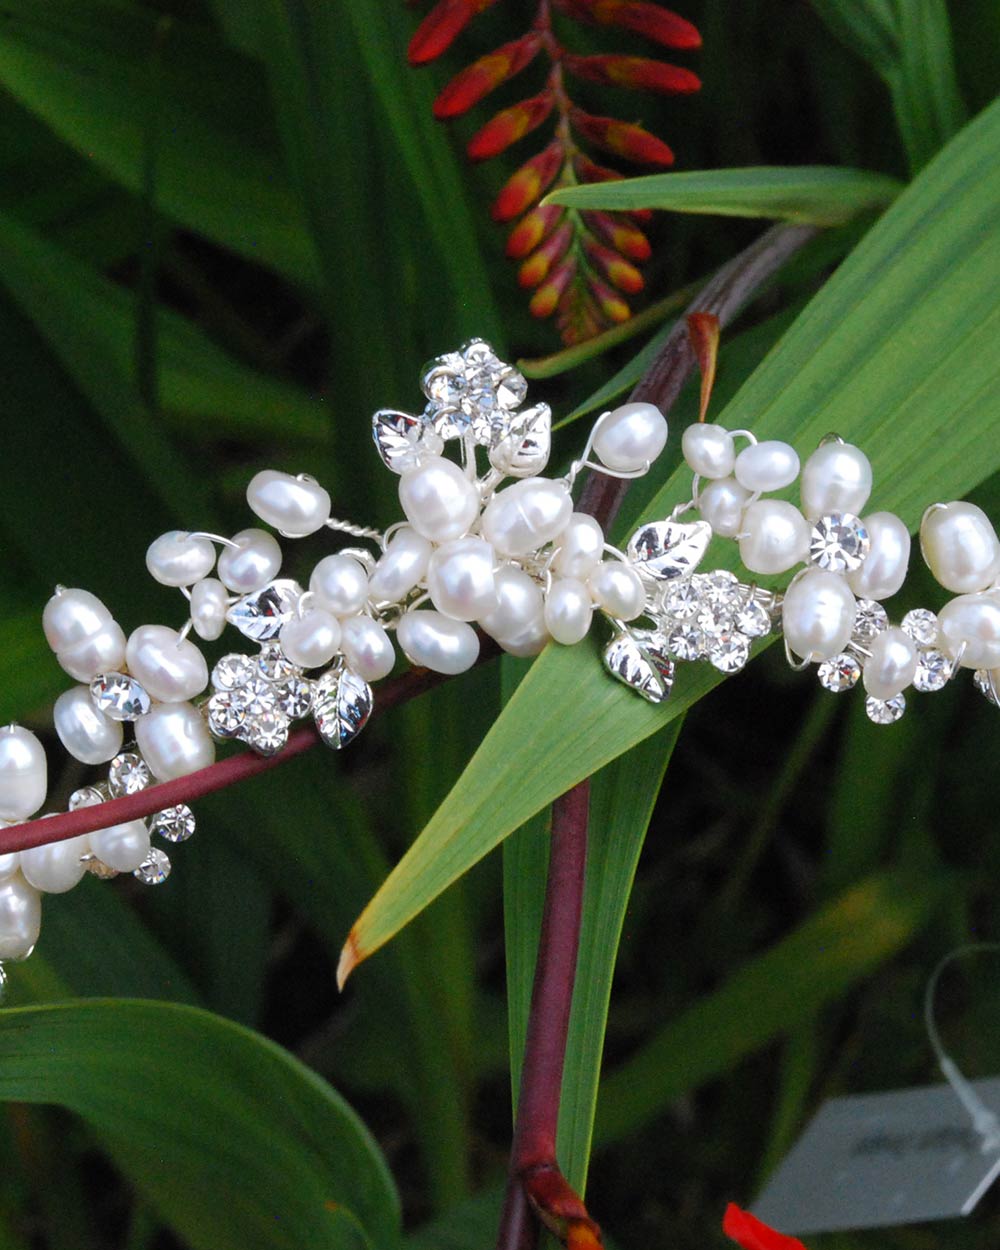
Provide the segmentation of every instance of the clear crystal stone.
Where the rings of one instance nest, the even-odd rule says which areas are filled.
[[[672,586],[665,592],[663,599],[663,610],[665,614],[675,620],[687,620],[696,615],[700,606],[700,599],[697,588],[688,580]]]
[[[264,643],[257,661],[257,668],[260,675],[269,682],[283,682],[297,674],[297,668],[286,656],[279,642]]]
[[[867,556],[870,549],[870,538],[867,530],[859,518],[849,513],[832,513],[820,517],[813,524],[810,543],[810,559],[813,565],[825,570],[837,573],[854,571],[859,568]]]
[[[527,396],[527,380],[516,370],[512,368],[503,373],[496,384],[496,395],[498,404],[501,408],[509,411],[515,409],[521,405]]]
[[[748,637],[755,638],[767,635],[771,628],[771,620],[766,608],[754,598],[749,598],[739,609],[736,614],[734,623],[739,632]]]
[[[692,579],[703,603],[710,606],[727,610],[731,612],[736,610],[742,598],[743,590],[736,575],[724,570],[716,570],[706,574],[695,574]]]
[[[96,678],[91,682],[90,689],[92,700],[100,711],[112,719],[126,722],[133,721],[146,714],[151,708],[151,698],[138,681],[129,675],[118,672],[109,672]]]
[[[902,694],[898,694],[887,700],[881,700],[871,696],[867,696],[865,705],[867,714],[870,720],[877,724],[884,725],[897,721],[903,714],[905,710],[905,699]]]
[[[251,720],[262,717],[272,717],[277,713],[279,693],[278,687],[262,678],[258,678],[234,694],[241,700],[247,717]]]
[[[486,341],[476,338],[463,345],[462,356],[468,371],[485,370],[491,374],[499,373],[505,367],[496,355],[492,348]]]
[[[692,661],[699,659],[704,652],[705,639],[701,631],[692,624],[682,622],[668,634],[666,642],[667,648],[671,654],[681,660]]]
[[[282,628],[295,613],[302,591],[298,583],[289,579],[277,579],[258,591],[239,600],[228,610],[226,620],[247,637],[259,642],[265,642],[277,637]]]
[[[158,885],[164,883],[171,872],[171,864],[169,858],[163,850],[153,847],[148,855],[134,872],[133,876],[145,885]]]
[[[230,691],[246,685],[254,675],[253,657],[244,654],[232,653],[221,658],[215,666],[212,672],[211,681],[214,688],[221,691]]]
[[[952,676],[952,663],[949,657],[937,649],[928,648],[919,650],[913,684],[915,689],[921,692],[934,692],[943,689]]]
[[[181,804],[164,809],[152,817],[150,823],[150,833],[161,837],[171,842],[177,843],[185,841],[194,834],[196,827],[196,820],[191,810],[187,805]]]
[[[228,738],[237,736],[246,720],[246,707],[240,691],[220,691],[209,698],[207,705],[207,721],[210,732],[217,737]]]
[[[466,386],[465,380],[461,373],[463,363],[460,358],[455,357],[455,364],[450,367],[442,364],[428,370],[423,377],[423,390],[428,399],[434,403],[446,407],[457,406],[465,392]]]
[[[931,646],[937,641],[938,631],[938,623],[936,614],[927,609],[918,608],[910,611],[905,614],[901,622],[901,628],[916,642],[922,646]]]
[[[727,605],[711,600],[704,600],[696,617],[697,625],[706,635],[716,636],[732,631],[735,605]]]
[[[708,640],[707,658],[714,667],[724,673],[734,673],[740,671],[748,662],[750,651],[750,642],[748,638],[736,631],[722,633]]]
[[[1000,697],[998,697],[998,687],[1000,687],[1000,681],[996,680],[996,675],[989,670],[976,670],[974,674],[974,683],[977,689],[995,706],[1000,707]]]
[[[888,614],[881,604],[872,599],[858,599],[853,634],[853,639],[862,644],[871,641],[875,636],[888,628]]]
[[[116,798],[142,791],[148,787],[151,779],[148,767],[138,754],[130,753],[122,753],[112,760],[109,767],[108,781],[111,796]]]
[[[76,790],[70,796],[68,803],[68,810],[73,811],[98,805],[104,802],[104,796],[96,786],[87,786]]]
[[[849,653],[841,653],[819,664],[817,672],[820,683],[827,690],[837,693],[852,689],[860,679],[862,670],[859,661]]]
[[[258,753],[267,756],[276,754],[287,744],[289,728],[288,719],[276,710],[273,714],[262,716],[252,720],[247,727],[243,735],[244,740]]]
[[[276,687],[277,707],[288,719],[299,719],[307,715],[311,709],[313,698],[313,682],[300,677],[293,677]]]

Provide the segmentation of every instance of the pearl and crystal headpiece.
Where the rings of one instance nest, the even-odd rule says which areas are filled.
[[[306,586],[281,575],[282,549],[269,530],[251,527],[228,538],[198,531],[164,533],[147,550],[148,571],[187,600],[181,628],[146,623],[127,636],[104,604],[87,590],[58,587],[43,612],[43,631],[61,666],[77,683],[54,703],[54,729],[70,756],[107,774],[71,795],[70,808],[90,807],[211,766],[216,742],[235,739],[268,757],[285,748],[293,721],[311,718],[325,743],[339,750],[360,734],[373,709],[372,683],[390,674],[400,650],[411,665],[451,676],[466,671],[479,659],[481,633],[517,657],[534,655],[550,642],[570,646],[587,636],[596,610],[611,626],[603,660],[610,674],[655,704],[668,697],[679,661],[705,661],[727,675],[745,667],[754,640],[780,630],[789,661],[797,670],[815,664],[822,686],[838,693],[863,682],[868,716],[877,724],[891,724],[905,711],[905,690],[937,691],[961,668],[973,669],[978,689],[1000,706],[1000,542],[986,514],[968,502],[933,504],[920,525],[923,556],[940,585],[957,596],[938,613],[916,608],[892,626],[882,603],[904,584],[910,552],[908,528],[892,513],[866,510],[874,483],[865,453],[831,434],[802,466],[792,446],[709,424],[694,424],[683,433],[682,452],[694,475],[690,502],[638,528],[621,551],[609,545],[596,519],[573,508],[573,487],[583,469],[626,478],[644,475],[667,444],[667,421],[651,403],[628,403],[599,417],[580,456],[562,477],[542,477],[550,456],[551,412],[542,402],[525,408],[526,381],[480,339],[429,364],[421,382],[427,403],[419,414],[382,409],[373,416],[374,444],[386,467],[398,476],[402,519],[383,532],[332,518],[330,494],[310,476],[264,470],[251,479],[246,498],[256,516],[286,539],[304,538],[325,529],[361,542],[320,558]],[[153,816],[0,856],[0,961],[26,958],[39,936],[42,893],[65,893],[88,872],[104,878],[128,871],[149,885],[166,880],[170,859],[152,838],[181,843],[196,830],[192,811],[175,803]],[[24,727],[0,729],[0,827],[29,820],[46,802],[47,766],[41,742]],[[701,569],[713,536],[735,540],[748,577]],[[210,667],[192,637],[215,643],[230,625],[246,642]],[[753,577],[793,574],[783,593],[759,588]],[[801,506],[767,496],[799,478]]]

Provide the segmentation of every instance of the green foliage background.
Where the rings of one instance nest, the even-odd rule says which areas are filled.
[[[12,974],[11,1007],[0,1014],[0,1248],[195,1247],[478,1247],[492,1242],[544,875],[544,803],[578,776],[598,767],[583,953],[560,1125],[561,1158],[617,1246],[710,1247],[726,1199],[748,1202],[822,1097],[935,1079],[919,1015],[924,981],[939,956],[966,938],[998,936],[997,713],[961,681],[886,731],[869,725],[858,697],[831,698],[768,650],[736,681],[692,678],[662,713],[607,683],[590,648],[543,655],[500,717],[527,666],[495,663],[375,722],[344,758],[315,754],[198,806],[200,829],[160,892],[88,881],[47,904],[38,952]],[[125,627],[177,618],[176,598],[144,575],[144,548],[164,528],[242,529],[244,481],[261,466],[315,473],[333,492],[336,512],[385,526],[397,517],[394,484],[369,447],[370,411],[415,403],[421,361],[479,333],[510,359],[553,351],[552,330],[529,319],[485,209],[499,173],[466,167],[429,103],[451,72],[525,27],[532,5],[508,0],[477,21],[442,65],[416,73],[404,63],[415,14],[389,0],[8,0],[0,6],[0,581],[0,715],[48,732],[51,701],[67,684],[40,636],[40,610],[54,583],[87,586],[110,604]],[[923,504],[966,492],[1000,517],[1000,402],[997,391],[1000,112],[994,104],[1000,12],[991,0],[695,0],[682,11],[703,30],[700,96],[640,104],[689,172],[777,166],[764,187],[749,174],[660,187],[649,291],[658,300],[706,275],[765,228],[751,217],[801,213],[833,225],[780,275],[724,340],[714,413],[808,448],[832,426],[872,451],[878,507],[896,507],[915,527]],[[1000,994],[986,961],[950,976],[941,995],[947,1040],[970,1073],[997,1071]],[[420,913],[336,995],[332,969],[349,926],[423,828],[416,880],[393,878],[386,934]],[[535,384],[560,415],[589,411],[599,390],[637,376],[640,336]],[[816,1239],[818,1250],[988,1246],[996,1239],[995,1198],[966,1224]],[[696,412],[688,391],[673,414],[672,452],[631,495],[621,528],[680,499],[676,433]],[[860,199],[852,176],[810,182],[779,167],[825,165],[872,171],[882,192]],[[54,770],[50,807],[60,807],[83,775],[75,765]],[[918,570],[897,609],[944,599]],[[910,186],[878,222],[888,177]],[[321,547],[293,549],[287,567],[307,569]],[[583,427],[562,434],[556,455],[568,459]],[[511,832],[502,858],[480,856]]]

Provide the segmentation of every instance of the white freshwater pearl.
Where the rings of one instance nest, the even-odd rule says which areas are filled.
[[[479,511],[480,499],[477,487],[455,463],[434,455],[402,474],[399,484],[399,499],[404,512],[414,529],[433,542],[446,542],[462,536],[471,526]]]
[[[409,527],[402,527],[391,539],[384,553],[379,559],[369,581],[369,595],[374,603],[394,603],[399,601],[424,578],[433,548],[429,540]]]
[[[211,765],[215,758],[215,746],[200,712],[189,702],[157,704],[135,723],[136,740],[143,758],[157,780],[165,781],[184,776]]]
[[[920,530],[921,548],[925,561],[936,579],[945,589],[962,595],[984,590],[1000,575],[1000,541],[990,520],[978,506],[964,501],[955,501],[940,507],[928,509],[923,518]]]
[[[344,620],[341,624],[342,633],[341,644],[343,653],[349,667],[366,681],[370,682],[380,680],[391,672],[395,662],[395,652],[390,638],[381,625],[370,617],[358,616]]]
[[[88,683],[101,674],[121,669],[125,659],[125,635],[117,622],[112,621],[95,635],[58,654],[57,659],[64,671],[76,680]]]
[[[322,608],[306,612],[303,616],[290,619],[281,630],[280,641],[283,652],[291,662],[305,669],[315,669],[327,664],[338,652],[341,641],[341,625],[337,618]]]
[[[657,458],[666,444],[668,433],[667,421],[656,406],[643,402],[631,402],[618,407],[599,423],[593,443],[593,450],[598,459],[608,468],[620,472],[640,471]]]
[[[559,537],[559,547],[552,563],[553,569],[566,578],[585,579],[603,558],[604,535],[600,525],[593,517],[585,513],[573,512],[567,525]]]
[[[783,441],[769,440],[745,447],[736,458],[734,474],[738,482],[752,492],[766,492],[779,490],[793,482],[798,475],[800,466],[799,457],[793,447]]]
[[[507,566],[500,569],[495,576],[496,608],[480,619],[479,624],[491,636],[503,645],[507,639],[513,639],[541,622],[543,615],[543,599],[541,589],[531,576],[519,568]]]
[[[900,518],[889,512],[876,512],[861,521],[868,532],[870,543],[869,552],[861,566],[847,575],[848,584],[857,596],[880,601],[893,595],[901,588],[907,574],[911,543],[909,532]]]
[[[554,581],[545,598],[544,620],[549,633],[558,642],[565,645],[572,645],[582,640],[588,634],[593,614],[593,604],[590,591],[582,581],[572,578],[561,578]]]
[[[125,640],[123,632],[107,608],[96,596],[82,589],[66,589],[51,597],[43,613],[43,631],[62,668],[77,680],[88,682],[102,673],[119,669],[124,664]]]
[[[454,675],[465,671],[472,667],[479,655],[479,639],[475,631],[469,624],[451,619],[436,611],[416,610],[405,613],[398,622],[397,635],[400,646],[412,664],[445,674]]]
[[[856,613],[856,601],[846,582],[836,574],[818,569],[809,569],[794,580],[785,594],[782,610],[782,628],[790,650],[802,659],[825,660],[842,651],[851,637]]]
[[[964,642],[965,646],[960,663],[961,667],[976,669],[992,669],[1000,667],[1000,595],[982,594],[959,595],[943,607],[938,615],[939,636],[942,648],[952,657],[956,656]]]
[[[550,635],[544,623],[544,619],[540,617],[516,635],[501,641],[500,645],[506,653],[519,658],[526,658],[534,656],[540,653],[550,639]]]
[[[133,872],[144,860],[150,852],[150,835],[144,820],[134,820],[93,832],[89,836],[90,848],[101,862],[120,872]]]
[[[494,575],[495,554],[489,543],[479,538],[467,537],[439,546],[431,557],[427,572],[427,587],[434,606],[445,615],[460,621],[472,621],[490,613],[498,604]]]
[[[0,818],[14,823],[26,820],[36,812],[45,801],[47,786],[47,763],[45,753],[38,738],[28,730],[16,725],[0,728]]]
[[[224,631],[228,606],[226,589],[217,578],[206,578],[197,582],[191,587],[190,610],[194,632],[205,641],[213,641],[219,638]]]
[[[154,699],[170,703],[181,702],[199,695],[208,685],[208,670],[206,660],[195,644],[186,639],[181,639],[179,633],[167,626],[151,624],[139,627],[129,637],[126,652],[128,670]]]
[[[501,556],[526,555],[560,535],[569,522],[573,511],[571,494],[565,482],[541,478],[529,478],[517,482],[496,494],[483,512],[481,533]]]
[[[871,464],[863,452],[855,445],[830,442],[818,448],[807,460],[802,470],[801,489],[802,510],[807,518],[813,520],[828,513],[849,513],[860,517],[871,492],[873,479]]]
[[[354,615],[363,608],[369,597],[368,575],[360,563],[351,557],[339,553],[322,558],[315,567],[310,578],[310,589],[317,604],[337,617]]]
[[[735,447],[732,434],[719,425],[696,423],[686,428],[682,437],[682,452],[686,462],[693,472],[706,479],[712,480],[729,477],[733,472],[735,461]]]
[[[18,874],[0,883],[0,960],[19,960],[28,956],[38,939],[41,920],[41,903],[39,893]]]
[[[0,882],[9,878],[19,871],[20,857],[20,852],[16,851],[0,854]],[[0,821],[0,829],[8,827],[8,822]]]
[[[742,535],[739,542],[741,560],[749,571],[760,574],[772,574],[786,571],[808,558],[811,528],[796,506],[783,500],[760,499],[746,507],[743,514]]]
[[[623,621],[631,620],[641,614],[645,605],[645,591],[642,581],[634,569],[616,559],[604,562],[590,574],[587,584],[594,601],[606,612],[613,617]]]
[[[700,489],[698,506],[701,517],[711,526],[714,533],[724,537],[735,537],[741,530],[744,510],[751,494],[732,477],[724,477],[704,484]]]
[[[863,670],[863,682],[868,695],[881,700],[887,700],[900,693],[911,684],[916,670],[917,660],[917,650],[913,639],[897,626],[893,626],[876,635],[869,645],[870,656],[865,662]]]
[[[247,486],[246,497],[250,508],[260,518],[289,537],[304,537],[314,533],[324,526],[330,515],[331,501],[329,493],[315,481],[301,479],[289,474],[273,470],[263,470],[255,475]]]
[[[56,894],[67,892],[80,882],[86,870],[80,858],[90,850],[89,835],[83,834],[75,837],[31,848],[21,852],[21,872],[28,883],[39,891]]]
[[[210,540],[200,537],[196,538],[184,531],[168,531],[152,542],[146,552],[146,566],[152,577],[161,584],[174,587],[189,586],[207,576],[214,566],[216,557],[215,548]]]
[[[275,578],[280,569],[282,556],[280,546],[274,537],[266,531],[255,528],[239,531],[231,540],[237,547],[226,546],[220,553],[218,559],[218,573],[221,580],[228,589],[236,594],[247,595],[259,590]]]
[[[85,764],[94,765],[110,761],[120,751],[123,740],[123,725],[108,717],[96,707],[86,686],[78,686],[64,692],[56,701],[53,710],[54,726],[62,744],[70,755]]]

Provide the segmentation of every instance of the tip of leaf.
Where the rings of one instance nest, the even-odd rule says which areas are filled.
[[[350,974],[361,961],[362,957],[354,930],[352,930],[345,943],[341,953],[336,972],[337,990],[342,991]]]

